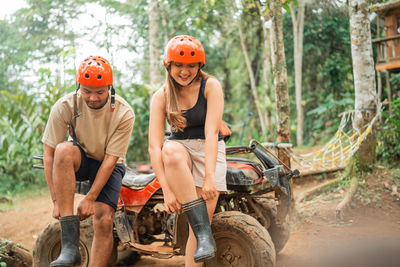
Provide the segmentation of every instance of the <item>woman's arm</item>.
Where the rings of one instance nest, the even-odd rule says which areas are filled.
[[[204,199],[212,199],[217,196],[216,191],[215,179],[214,175],[215,175],[216,164],[218,149],[218,137],[219,129],[221,124],[224,106],[224,100],[222,88],[219,82],[214,78],[209,78],[206,85],[205,92],[205,97],[207,100],[207,110],[205,128],[205,179],[202,191],[203,191],[202,195]]]

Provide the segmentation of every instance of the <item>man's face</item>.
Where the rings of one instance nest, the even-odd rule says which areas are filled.
[[[106,103],[108,99],[108,91],[109,87],[107,86],[96,87],[84,86],[86,85],[81,85],[81,93],[85,101],[89,108],[95,109],[99,109],[103,107]]]

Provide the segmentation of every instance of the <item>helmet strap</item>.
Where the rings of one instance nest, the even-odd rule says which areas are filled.
[[[111,112],[114,112],[115,108],[115,90],[113,86],[111,84]]]
[[[200,71],[201,68],[199,66],[199,68],[196,75],[188,85],[192,84],[192,82],[198,78]]]

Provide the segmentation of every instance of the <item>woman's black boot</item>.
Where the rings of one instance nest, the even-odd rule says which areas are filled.
[[[206,202],[201,198],[182,204],[182,211],[186,214],[187,218],[197,240],[197,248],[194,255],[194,260],[196,263],[205,261],[214,257],[216,250],[216,245],[212,233],[206,206]]]
[[[61,239],[62,247],[61,252],[59,256],[55,261],[51,262],[50,267],[70,267],[81,264],[81,258],[79,250],[80,219],[78,215],[72,215],[70,216],[64,216],[60,218],[61,230]]]

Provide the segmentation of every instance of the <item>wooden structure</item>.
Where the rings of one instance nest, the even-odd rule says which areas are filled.
[[[392,113],[391,101],[392,103],[392,91],[390,81],[390,77],[391,73],[400,73],[400,0],[392,0],[390,2],[372,5],[369,9],[371,14],[375,13],[378,16],[372,21],[376,21],[376,29],[377,37],[371,41],[377,46],[376,71],[377,71],[378,99],[379,104],[382,98],[382,73],[385,74],[387,93],[387,103],[389,106],[389,112]]]
[[[375,12],[377,15],[376,21],[377,29],[377,38],[371,41],[377,45],[377,51],[376,70],[379,71],[400,72],[400,0],[396,0],[387,3],[374,5],[370,7],[370,12]]]

